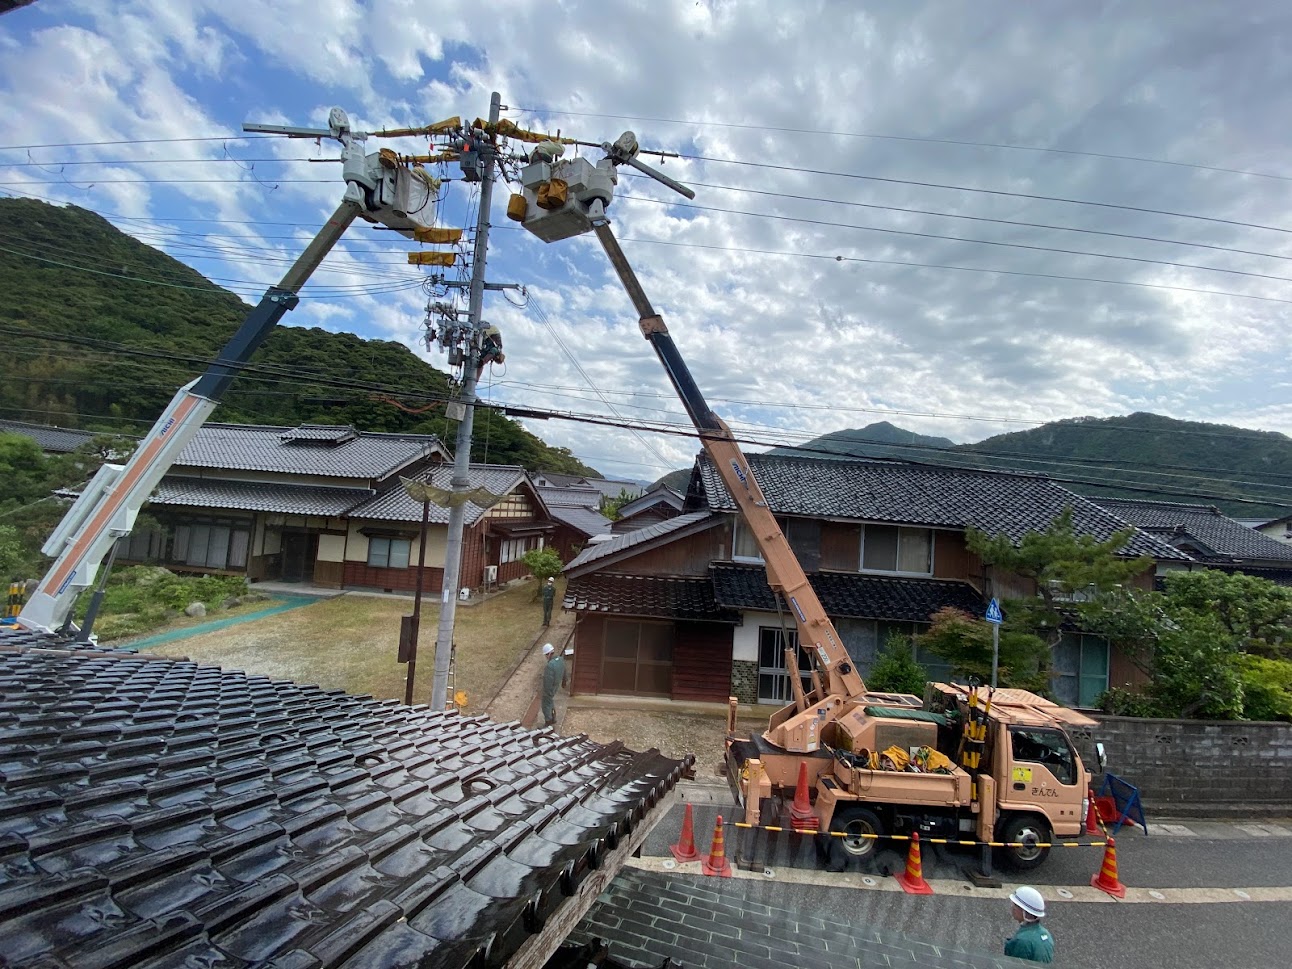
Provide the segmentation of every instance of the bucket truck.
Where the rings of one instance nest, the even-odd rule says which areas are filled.
[[[511,197],[507,215],[546,243],[590,232],[596,236],[639,315],[640,330],[654,350],[697,431],[702,445],[761,551],[771,589],[789,608],[801,646],[812,663],[812,691],[803,690],[793,647],[785,654],[794,701],[772,715],[766,731],[744,739],[735,736],[735,697],[728,718],[726,764],[734,795],[745,806],[745,821],[755,827],[779,794],[792,793],[806,764],[813,814],[803,828],[837,833],[832,843],[856,858],[872,855],[881,836],[917,831],[926,836],[1011,843],[1006,856],[1017,868],[1031,868],[1044,861],[1052,835],[1078,835],[1083,828],[1090,777],[1063,727],[1095,722],[1028,692],[930,683],[924,697],[870,693],[794,554],[728,425],[710,409],[660,315],[656,312],[612,232],[606,212],[613,199],[619,165],[630,165],[691,199],[693,191],[639,161],[636,135],[627,131],[613,143],[600,144],[605,156],[595,163],[582,156],[564,160],[559,143],[540,144],[520,172],[521,192]],[[947,764],[924,773],[884,769],[879,753],[894,746],[907,754],[938,750]]]

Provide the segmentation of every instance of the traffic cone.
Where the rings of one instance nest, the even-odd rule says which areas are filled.
[[[725,856],[725,850],[723,828],[723,817],[719,815],[716,821],[714,834],[710,853],[708,859],[702,862],[702,870],[705,875],[729,878],[733,876],[733,871]]]
[[[1088,807],[1085,828],[1085,834],[1090,835],[1098,833],[1099,829],[1093,789],[1088,789]]]
[[[923,877],[918,832],[912,832],[911,839],[905,871],[895,876],[904,891],[910,894],[927,895],[933,894],[933,890]]]
[[[689,862],[700,860],[700,856],[695,846],[693,828],[692,804],[686,803],[680,839],[678,844],[670,846],[670,850],[675,860],[680,863]]]
[[[816,831],[818,827],[818,821],[810,806],[806,761],[801,761],[795,796],[790,812],[791,827],[797,832]]]
[[[1091,881],[1092,886],[1116,898],[1124,898],[1126,894],[1126,887],[1119,882],[1114,838],[1109,838],[1107,844],[1100,871]]]

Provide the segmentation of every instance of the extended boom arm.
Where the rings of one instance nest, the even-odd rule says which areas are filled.
[[[604,217],[593,222],[593,229],[636,308],[642,333],[651,344],[699,433],[701,442],[738,507],[763,556],[770,587],[787,601],[798,631],[800,645],[814,652],[819,669],[825,674],[824,696],[814,692],[774,715],[767,739],[790,750],[810,751],[819,747],[819,728],[844,700],[864,696],[866,687],[788,543],[729,427],[709,408],[659,314],[655,312]]]

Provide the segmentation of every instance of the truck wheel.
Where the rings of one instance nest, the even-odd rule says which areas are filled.
[[[1024,843],[1023,847],[1010,847],[1003,849],[1005,863],[1011,868],[1017,871],[1027,871],[1039,867],[1047,858],[1050,848],[1037,846],[1052,841],[1051,831],[1047,823],[1041,819],[1031,815],[1019,815],[1008,820],[1002,831],[1001,840],[1007,843]]]
[[[865,837],[865,835],[880,836],[884,834],[883,824],[875,813],[866,808],[854,807],[836,813],[831,822],[831,830],[840,833],[841,837],[830,839],[838,842],[847,856],[860,860],[872,858],[878,849],[878,837]]]

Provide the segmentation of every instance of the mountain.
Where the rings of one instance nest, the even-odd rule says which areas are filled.
[[[871,424],[859,429],[846,429],[828,433],[796,447],[777,446],[769,450],[769,454],[831,458],[851,458],[858,457],[919,459],[929,448],[942,449],[954,447],[954,443],[946,438],[924,435],[903,429],[885,421]]]
[[[251,306],[180,262],[122,232],[91,211],[25,199],[0,199],[0,341],[6,350],[0,389],[0,416],[69,427],[143,434],[181,385],[201,373],[246,316]],[[292,425],[303,423],[349,424],[370,431],[435,433],[452,447],[457,425],[444,417],[444,404],[412,395],[443,399],[454,392],[449,378],[400,344],[311,328],[278,326],[252,358],[253,365],[274,372],[240,376],[211,418],[218,421]],[[472,459],[554,472],[601,476],[563,448],[552,448],[514,421],[483,407],[476,412]],[[406,392],[400,409],[380,389]],[[276,275],[279,267],[256,266],[255,275]]]
[[[1073,490],[1088,496],[1139,497],[1184,503],[1199,502],[1214,504],[1230,516],[1250,518],[1277,517],[1292,507],[1292,439],[1283,434],[1208,423],[1184,421],[1139,411],[1126,416],[1106,418],[1080,417],[1046,424],[1033,429],[999,435],[954,449],[960,460],[987,467],[1034,471],[1062,479]]]
[[[1048,423],[1032,429],[993,436],[977,443],[956,445],[946,439],[914,434],[885,422],[857,430],[844,430],[822,435],[797,448],[775,448],[772,453],[824,456],[822,451],[871,457],[890,457],[951,466],[1036,472],[1053,477],[1075,492],[1091,497],[1134,497],[1171,502],[1214,504],[1227,514],[1243,518],[1274,518],[1292,509],[1292,438],[1277,432],[1265,432],[1224,425],[1184,421],[1147,413],[1134,413],[1126,416],[1106,418],[1082,417]]]

